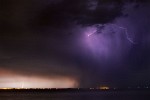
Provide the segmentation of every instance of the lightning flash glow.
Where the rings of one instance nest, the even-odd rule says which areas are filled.
[[[6,72],[9,74],[5,75],[2,73],[0,75],[1,75],[0,78],[0,88],[75,88],[79,86],[79,84],[76,78],[68,76],[50,76],[46,77],[42,76],[29,76],[31,77],[27,76],[18,74],[5,71]]]
[[[127,28],[122,27],[115,24],[97,24],[99,25],[88,26],[83,33],[84,33],[84,37],[82,39],[86,45],[84,47],[89,49],[90,52],[91,50],[91,54],[95,59],[96,61],[97,59],[102,60],[111,59],[111,62],[116,56],[116,59],[120,59],[121,57],[127,53],[130,48],[130,46],[134,45],[135,43],[129,35]]]
[[[112,25],[113,30],[114,29],[118,29],[118,28],[123,30],[125,34],[127,39],[130,43],[134,44],[136,43],[132,40],[133,39],[129,37],[128,29],[124,27],[120,26],[116,24],[109,24]],[[94,34],[99,33],[97,31],[99,28],[99,26],[103,26],[103,27],[107,26],[107,24],[103,25],[99,24],[98,27],[92,28],[91,31],[86,35],[89,37]]]

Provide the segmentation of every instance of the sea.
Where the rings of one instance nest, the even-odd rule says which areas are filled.
[[[108,90],[88,89],[6,89],[4,90],[0,90],[0,100],[150,100],[150,91],[149,89],[135,90]]]

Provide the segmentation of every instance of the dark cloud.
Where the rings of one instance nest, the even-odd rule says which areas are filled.
[[[71,0],[73,1],[67,0],[65,0],[60,3],[53,5],[53,4],[48,6],[44,9],[39,14],[33,23],[37,25],[37,27],[43,27],[47,26],[54,27],[62,27],[66,26],[70,23],[76,22],[79,24],[86,25],[90,25],[94,24],[101,23],[101,24],[113,21],[115,18],[121,15],[122,8],[123,4],[120,0],[120,2],[113,2],[97,1],[97,5],[94,6],[98,6],[93,10],[90,10],[88,6],[89,3],[93,1],[84,0],[80,1],[81,0]],[[111,6],[110,7],[110,8],[107,7]]]
[[[3,0],[1,8],[2,13],[0,16],[1,25],[0,36],[0,68],[1,68],[28,75],[50,76],[52,75],[77,77],[80,81],[80,87],[96,87],[100,85],[106,84],[116,86],[134,84],[134,76],[136,76],[135,81],[139,81],[144,84],[143,80],[148,80],[150,52],[149,54],[150,47],[149,44],[150,43],[149,39],[150,37],[149,32],[149,5],[146,1],[142,0],[95,0],[43,0],[45,1],[37,0],[24,0],[22,1],[18,0],[14,1],[8,0]],[[128,29],[129,34],[125,34],[125,30],[110,24],[117,24],[122,26]],[[130,42],[128,36],[135,42],[135,44]],[[92,34],[90,40],[87,36],[92,33]],[[137,79],[141,76],[140,80]],[[141,74],[145,72],[147,74]]]

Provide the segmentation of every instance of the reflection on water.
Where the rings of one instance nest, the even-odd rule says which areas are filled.
[[[20,91],[19,90],[14,92],[2,91],[0,91],[0,100],[150,100],[150,91],[63,91],[65,92],[61,91],[57,92],[56,90],[55,92],[51,91]]]

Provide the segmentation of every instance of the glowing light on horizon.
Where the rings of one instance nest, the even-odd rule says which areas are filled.
[[[21,88],[24,88],[24,80],[21,85]]]
[[[102,90],[106,90],[111,89],[107,86],[103,86],[99,88]]]
[[[9,89],[7,88],[0,88],[3,89]]]
[[[77,88],[79,85],[78,81],[75,79],[71,77],[61,77],[63,76],[57,77],[46,77],[48,78],[42,77],[32,77],[30,78],[26,76],[14,76],[16,77],[12,76],[14,77],[8,76],[1,78],[0,76],[0,88],[5,89],[9,89],[14,88],[18,89],[31,88]]]

